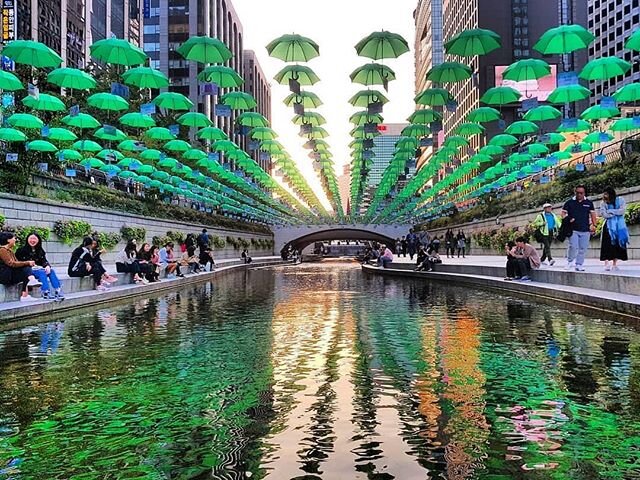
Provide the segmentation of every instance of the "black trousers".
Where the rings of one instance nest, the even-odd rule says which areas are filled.
[[[92,276],[93,280],[96,285],[100,284],[102,277],[106,272],[101,262],[93,262],[91,265],[91,271],[87,271],[86,265],[83,261],[78,267],[78,269],[73,271],[69,271],[68,273],[70,277],[81,277]]]
[[[506,269],[507,271],[507,277],[512,278],[517,278],[529,275],[530,269],[530,264],[528,260],[519,258],[509,257],[507,261]]]
[[[21,291],[27,290],[26,284],[28,283],[28,277],[33,274],[31,267],[22,267],[14,268],[3,265],[0,271],[0,284],[7,285],[11,285],[20,284]]]
[[[543,237],[541,244],[542,242],[543,250],[541,261],[543,262],[548,259],[548,260],[552,260],[551,248],[551,244],[553,240],[553,234],[549,234]]]

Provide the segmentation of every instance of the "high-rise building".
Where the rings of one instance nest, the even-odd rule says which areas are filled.
[[[348,163],[343,166],[343,173],[337,178],[340,196],[342,203],[343,211],[348,214],[349,212],[350,187],[351,177],[351,165]]]
[[[243,55],[244,91],[251,94],[256,100],[257,104],[256,111],[266,117],[271,123],[271,87],[261,67],[254,51],[250,50],[244,50]],[[272,163],[266,154],[261,156],[259,151],[253,151],[253,157],[265,171],[270,172],[272,168]]]

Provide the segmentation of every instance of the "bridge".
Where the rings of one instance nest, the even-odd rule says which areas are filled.
[[[336,240],[370,240],[391,245],[395,244],[395,239],[407,235],[412,225],[393,225],[339,224],[329,224],[325,225],[318,225],[273,227],[275,245],[273,250],[277,253],[290,246],[300,251],[314,242]]]

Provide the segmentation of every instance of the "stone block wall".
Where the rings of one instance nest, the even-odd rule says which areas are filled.
[[[118,233],[123,226],[146,228],[146,241],[150,243],[153,236],[165,236],[168,231],[199,234],[206,227],[210,235],[217,235],[226,240],[227,236],[244,238],[249,241],[254,238],[272,240],[274,236],[263,234],[225,229],[213,226],[187,223],[181,223],[177,221],[152,218],[95,208],[15,195],[0,193],[0,213],[6,218],[5,223],[11,226],[35,226],[52,228],[57,220],[82,220],[88,222],[96,231]],[[57,265],[66,265],[70,257],[70,253],[77,245],[69,246],[62,243],[53,232],[45,246],[50,262]],[[228,244],[222,249],[214,249],[214,258],[219,259],[232,259],[239,258],[241,251]],[[256,250],[251,245],[248,252],[255,257],[273,255],[273,248]],[[124,240],[103,257],[106,263],[114,263],[114,257],[118,250],[124,247]]]

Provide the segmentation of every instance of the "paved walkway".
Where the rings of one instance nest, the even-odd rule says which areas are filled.
[[[640,277],[640,260],[633,260],[618,263],[620,270],[607,272],[604,269],[604,264],[596,259],[585,259],[585,266],[586,272],[602,274]],[[470,255],[465,258],[451,258],[441,255],[442,260],[444,264],[459,265],[487,266],[504,267],[506,263],[506,256],[490,256],[482,255],[478,256]],[[552,267],[544,264],[540,269],[563,271],[566,265],[566,258],[556,259],[556,264]],[[396,256],[394,258],[394,263],[415,263],[415,256],[413,262],[408,257]]]

